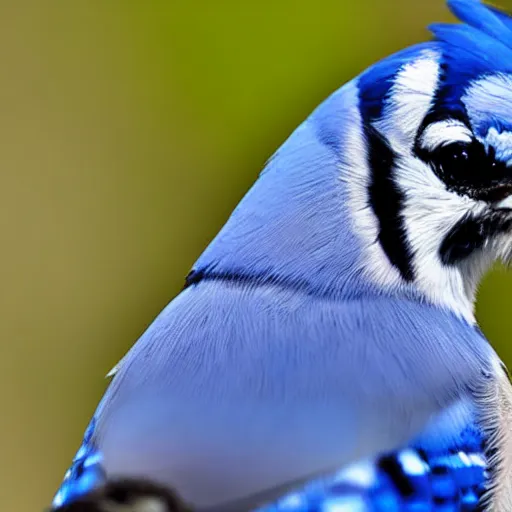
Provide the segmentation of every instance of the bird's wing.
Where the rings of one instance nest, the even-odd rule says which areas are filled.
[[[282,497],[274,503],[260,508],[256,512],[297,512],[321,510],[336,510],[366,512],[397,510],[427,510],[433,512],[452,510],[477,511],[486,490],[487,474],[487,463],[484,453],[481,439],[473,428],[471,434],[463,445],[455,445],[446,450],[429,452],[413,448],[406,448],[382,455],[374,459],[353,464],[325,478],[317,480]]]
[[[483,370],[495,353],[475,329],[442,310],[404,300],[378,298],[338,302],[274,285],[218,281],[205,281],[188,288],[167,307],[127,355],[96,413],[96,431],[91,442],[103,453],[106,474],[147,477],[176,488],[193,504],[207,506],[244,498],[402,446],[418,434],[437,413],[465,398],[484,376]],[[462,413],[454,422],[467,420]]]

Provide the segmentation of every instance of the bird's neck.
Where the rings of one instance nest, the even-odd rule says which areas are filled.
[[[385,251],[379,238],[379,222],[368,200],[371,178],[364,124],[358,107],[358,90],[355,82],[350,82],[332,95],[297,129],[271,159],[254,185],[234,211],[226,224],[194,266],[192,281],[207,275],[262,283],[271,282],[302,289],[308,293],[347,299],[366,295],[387,294],[422,300],[447,308],[474,324],[473,308],[475,283],[472,275],[469,281],[459,269],[442,268],[435,249],[424,255],[415,250],[414,257],[423,259],[413,261],[415,279],[407,281]],[[413,211],[414,215],[433,219],[434,224],[414,232],[416,247],[431,247],[438,230],[435,226],[446,222],[445,213],[439,212],[439,219],[433,218],[431,212]]]
[[[487,389],[477,394],[478,409],[481,411],[479,421],[488,440],[487,445],[487,455],[491,482],[484,500],[486,506],[484,510],[500,512],[512,510],[512,387],[510,378],[498,357],[495,358],[493,376],[489,380]]]
[[[353,84],[348,84],[330,98],[307,120],[297,129],[270,160],[256,182],[235,210],[224,227],[196,263],[193,271],[261,282],[270,281],[304,289],[307,293],[343,297],[358,296],[375,285],[361,273],[361,248],[350,214],[350,200],[344,174],[345,163],[342,137],[348,131],[344,129],[358,120],[357,91]]]

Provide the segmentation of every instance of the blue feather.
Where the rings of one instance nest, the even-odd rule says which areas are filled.
[[[284,496],[274,503],[260,508],[256,512],[334,512],[340,510],[363,512],[476,512],[481,498],[485,491],[487,478],[486,459],[483,453],[483,440],[477,429],[467,428],[461,436],[462,444],[449,450],[404,449],[381,457],[372,462],[357,463],[330,476],[311,481],[299,489]],[[86,437],[69,473],[53,502],[54,507],[71,504],[105,482],[104,474],[99,464],[101,458],[100,453],[86,446],[90,439]]]
[[[459,101],[469,83],[477,78],[486,74],[500,72],[512,72],[512,19],[509,15],[483,4],[478,0],[451,0],[447,3],[453,12],[464,24],[450,24],[444,23],[432,24],[429,28],[435,37],[436,41],[420,44],[401,51],[375,64],[362,73],[358,79],[358,86],[360,90],[360,106],[362,117],[368,120],[378,119],[382,116],[384,106],[389,95],[396,75],[402,67],[423,51],[428,49],[441,52],[445,70],[438,96],[437,110],[447,110],[453,112],[465,110]]]
[[[327,470],[372,456],[376,452],[407,444],[436,413],[452,405],[455,393],[465,393],[458,383],[474,375],[474,386],[482,386],[479,377],[491,350],[486,341],[464,323],[445,310],[403,299],[383,298],[335,302],[276,287],[246,287],[228,283],[204,281],[185,290],[161,314],[126,357],[96,413],[96,429],[86,445],[99,448],[105,456],[104,465],[107,475],[142,476],[175,486],[186,500],[198,497],[193,492],[205,485],[208,500],[229,501],[269,490],[269,501],[275,486],[297,484]],[[358,428],[372,433],[359,440]],[[411,333],[406,337],[396,337],[397,332]],[[63,486],[67,488],[72,480],[67,479]],[[452,360],[462,361],[454,367]]]
[[[474,76],[486,72],[507,72],[512,71],[512,50],[500,41],[485,33],[469,25],[439,23],[430,25],[430,29],[437,39],[447,45],[445,55],[455,70],[469,73]],[[462,52],[462,55],[453,51]]]
[[[509,26],[503,22],[504,17],[506,20],[506,15],[496,16],[495,12],[478,0],[448,0],[448,6],[455,16],[468,25],[486,34],[490,37],[511,49],[512,49],[512,32]]]
[[[427,453],[420,450],[406,449],[381,457],[375,461],[356,464],[327,478],[313,482],[299,490],[287,495],[273,504],[260,508],[256,512],[334,512],[338,511],[357,512],[476,512],[479,508],[479,502],[486,489],[486,459],[481,451],[468,446],[450,452]]]
[[[488,8],[496,17],[500,19],[503,24],[508,27],[508,28],[512,33],[512,17],[510,13],[499,9],[492,6],[488,6]]]
[[[442,62],[444,71],[437,95],[435,110],[438,114],[444,112],[453,116],[466,117],[466,108],[461,100],[468,86],[477,79],[487,75],[501,72],[506,73],[512,72],[512,20],[505,14],[491,9],[477,0],[453,0],[448,4],[452,10],[465,24],[434,24],[429,27],[438,42],[442,51]]]
[[[102,466],[103,456],[94,446],[92,442],[92,438],[95,430],[95,419],[93,418],[85,432],[82,444],[74,458],[71,467],[67,472],[61,485],[53,500],[52,506],[57,507],[74,502],[77,499],[86,495],[106,481],[106,476]]]
[[[407,497],[382,457],[373,464],[355,466],[367,480],[355,484],[349,469],[310,484],[264,511],[335,511],[350,503],[355,510],[426,511],[432,503],[442,503],[434,512],[472,511],[483,491],[486,476],[482,442],[474,432],[454,450],[441,449],[439,431],[429,440],[437,449],[409,442],[435,417],[471,392],[460,382],[480,386],[493,354],[484,337],[450,312],[423,302],[414,288],[380,289],[368,276],[361,263],[362,244],[351,218],[351,192],[342,169],[365,164],[366,142],[360,125],[381,118],[397,73],[425,50],[433,50],[441,68],[433,111],[437,114],[445,109],[470,117],[461,99],[468,85],[483,75],[512,70],[512,20],[474,0],[450,0],[450,8],[465,24],[431,26],[436,40],[406,49],[376,64],[326,99],[281,147],[215,239],[196,262],[185,290],[165,309],[127,355],[101,403],[90,426],[54,503],[69,503],[103,483],[107,474],[143,475],[173,485],[199,503],[220,503],[270,492],[264,501],[274,499],[275,485],[289,487],[326,471],[407,444],[413,448],[388,455],[388,461],[400,470],[412,489]],[[221,466],[223,473],[218,485],[212,482]]]
[[[397,73],[407,64],[419,56],[423,51],[435,49],[439,47],[434,43],[430,42],[416,45],[401,51],[378,62],[366,70],[357,78],[357,82],[359,90],[359,103],[362,118],[370,121],[380,118],[383,112],[383,108],[387,101]]]

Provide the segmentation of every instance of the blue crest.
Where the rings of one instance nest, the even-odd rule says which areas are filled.
[[[498,46],[494,50],[498,50],[503,53],[495,55],[498,59],[505,58],[504,64],[508,60],[510,67],[510,52],[512,48],[512,19],[505,13],[489,7],[483,4],[478,0],[448,0],[448,6],[455,16],[465,24],[470,40],[466,41],[464,46],[469,52],[473,48],[479,53],[482,47],[478,43],[491,44],[495,44]],[[437,34],[437,28],[443,25],[432,25],[431,29],[438,38],[458,47],[456,32],[453,33],[454,39],[448,30],[442,37]],[[481,38],[483,33],[490,39]]]
[[[434,24],[429,27],[434,36],[434,41],[417,45],[402,51],[372,66],[360,76],[359,81],[361,110],[363,117],[368,120],[377,119],[381,116],[383,107],[388,97],[395,78],[398,72],[417,55],[428,49],[439,52],[442,71],[434,109],[437,113],[448,112],[452,115],[465,117],[465,109],[460,100],[469,83],[483,76],[500,73],[512,73],[512,17],[506,13],[482,3],[478,0],[447,0],[448,7],[462,23],[456,24],[442,23]]]
[[[429,27],[435,37],[441,44],[444,74],[436,105],[438,111],[464,112],[464,109],[460,102],[466,88],[471,81],[483,76],[491,74],[512,72],[512,19],[507,14],[488,7],[477,0],[450,0],[448,5],[454,14],[465,23],[461,24],[434,24]]]

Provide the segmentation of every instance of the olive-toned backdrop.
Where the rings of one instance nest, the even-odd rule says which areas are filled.
[[[83,430],[106,384],[105,375],[181,286],[189,268],[255,178],[264,162],[303,118],[333,90],[378,58],[427,37],[426,23],[451,19],[441,0],[422,1],[402,0],[314,0],[211,1],[207,0],[48,2],[30,0],[1,3],[0,15],[0,511],[37,512],[48,504],[79,442]],[[490,275],[481,290],[478,312],[484,331],[512,364],[509,332],[512,325],[512,276],[501,271]]]

